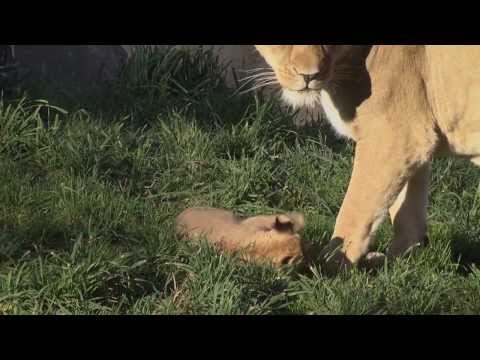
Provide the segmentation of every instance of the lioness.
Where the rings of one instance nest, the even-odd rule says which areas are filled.
[[[270,216],[258,216],[243,219],[228,210],[209,208],[192,208],[184,211],[176,218],[176,233],[194,241],[205,240],[223,250],[232,253],[242,252],[242,256],[246,260],[258,262],[271,262],[275,266],[279,267],[283,265],[304,265],[305,256],[303,243],[298,233],[304,226],[304,218],[302,214],[295,213]]]
[[[394,230],[393,240],[387,256],[396,257],[424,243],[427,238],[426,211],[430,164],[433,157],[441,151],[467,157],[480,166],[480,46],[436,46],[432,45],[398,46],[371,45],[365,46],[343,45],[255,45],[258,51],[272,68],[282,88],[285,101],[296,107],[321,105],[336,133],[356,141],[354,168],[347,193],[337,219],[332,240],[327,250],[331,255],[326,263],[336,269],[355,265],[366,254],[374,232],[389,211]]]

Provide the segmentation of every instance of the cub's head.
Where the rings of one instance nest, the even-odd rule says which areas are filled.
[[[319,103],[321,90],[330,87],[338,74],[337,64],[348,55],[351,46],[345,45],[254,45],[261,55],[272,68],[278,81],[282,87],[284,100],[294,107],[303,107],[301,106],[313,107]]]
[[[298,233],[304,228],[305,224],[304,216],[299,213],[291,213],[286,215],[266,216],[260,216],[247,219],[242,222],[243,225],[253,230],[255,234],[253,238],[255,245],[250,251],[250,255],[254,258],[259,259],[269,259],[275,266],[290,265],[300,266],[304,265],[306,254],[305,244]]]

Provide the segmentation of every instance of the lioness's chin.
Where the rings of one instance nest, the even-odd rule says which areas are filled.
[[[303,107],[313,108],[321,104],[321,91],[305,91],[303,92],[286,89],[283,89],[282,97],[285,102],[290,105],[295,109]]]

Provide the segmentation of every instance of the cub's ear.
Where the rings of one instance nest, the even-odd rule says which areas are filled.
[[[293,232],[294,230],[294,224],[291,218],[285,215],[280,215],[276,216],[275,221],[273,228],[278,231],[283,232]]]
[[[305,225],[305,219],[303,214],[296,212],[292,213],[290,213],[286,215],[291,221],[293,224],[293,230],[294,232],[298,232],[304,229]]]
[[[285,215],[281,215],[277,216],[275,221],[274,228],[275,230],[283,232],[298,232],[304,229],[305,223],[304,215],[300,213],[294,212],[296,213],[289,213]]]

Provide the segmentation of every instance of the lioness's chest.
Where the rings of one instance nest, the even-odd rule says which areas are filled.
[[[330,95],[326,90],[321,90],[321,104],[327,118],[327,119],[332,127],[339,136],[348,138],[354,140],[355,138],[351,124],[346,121],[342,117],[339,109],[332,99]]]

